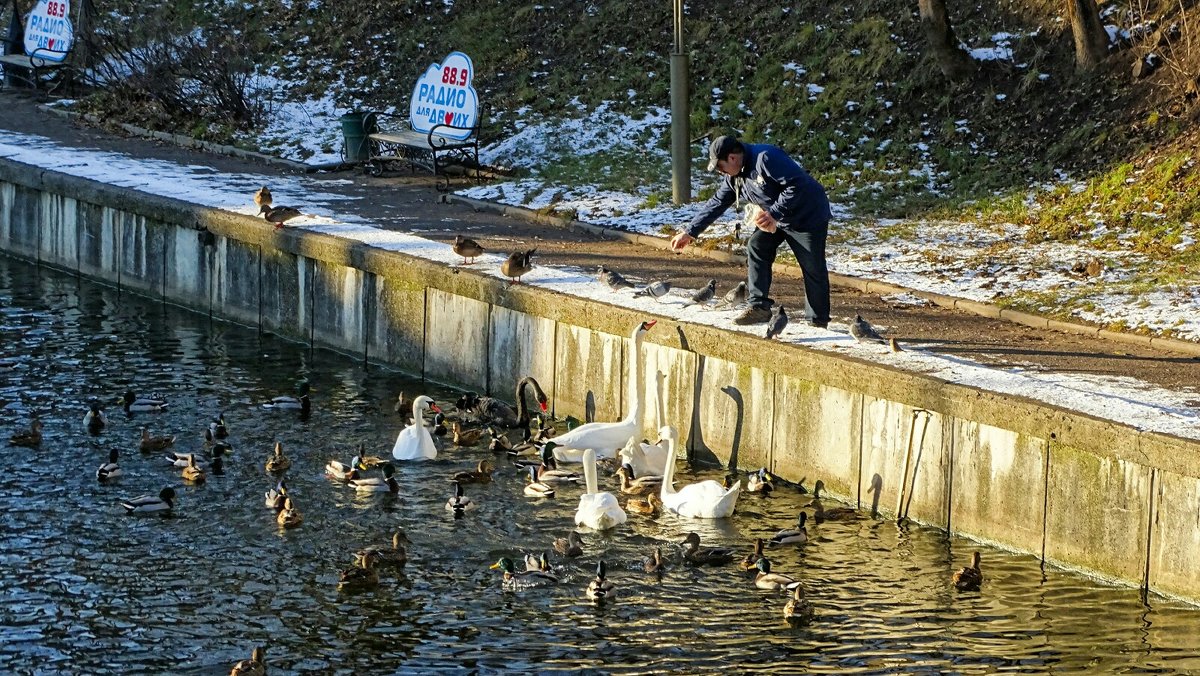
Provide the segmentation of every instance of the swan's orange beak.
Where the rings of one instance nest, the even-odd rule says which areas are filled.
[[[436,413],[442,413],[442,411],[439,406],[435,403],[431,403],[430,406],[430,410],[434,411]]]
[[[645,330],[648,330],[655,326],[658,320],[650,320],[642,323]]]

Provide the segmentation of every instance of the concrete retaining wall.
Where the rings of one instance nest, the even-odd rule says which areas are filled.
[[[992,393],[872,363],[662,318],[637,356],[631,353],[628,336],[643,315],[621,307],[555,294],[329,236],[270,227],[262,221],[0,160],[0,251],[299,340],[401,368],[441,382],[510,399],[519,378],[532,373],[549,393],[555,415],[606,420],[621,418],[628,403],[623,374],[634,357],[642,367],[645,435],[653,439],[658,421],[656,401],[661,381],[664,421],[680,427],[691,459],[754,469],[764,465],[787,479],[823,480],[830,493],[889,517],[900,515],[1118,581],[1197,601],[1200,592],[1200,442],[1149,433],[1022,398]]]

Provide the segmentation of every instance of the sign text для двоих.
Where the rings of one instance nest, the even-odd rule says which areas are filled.
[[[449,125],[463,129],[438,128],[437,133],[442,136],[460,140],[470,137],[470,128],[476,125],[478,97],[472,83],[474,72],[472,61],[465,53],[455,51],[449,54],[440,64],[432,63],[414,86],[410,107],[410,123],[414,130],[428,133],[438,125]]]
[[[69,0],[39,0],[29,15],[25,25],[24,44],[25,54],[52,62],[60,62],[65,59],[71,48],[74,36],[71,22],[69,18],[70,12]]]

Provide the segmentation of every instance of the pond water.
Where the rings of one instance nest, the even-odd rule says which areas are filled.
[[[398,392],[427,393],[451,411],[458,392],[332,352],[318,350],[0,256],[0,433],[5,441],[38,414],[46,426],[39,450],[1,445],[5,466],[0,482],[0,673],[225,673],[255,645],[265,645],[271,673],[723,672],[802,673],[1187,672],[1200,670],[1200,612],[1190,606],[1041,566],[1036,558],[992,549],[928,529],[872,519],[809,526],[811,542],[770,551],[774,569],[802,579],[816,610],[812,623],[792,628],[781,619],[785,597],[757,590],[736,565],[698,568],[682,565],[677,544],[691,530],[707,543],[749,551],[751,542],[790,525],[811,496],[784,489],[767,498],[744,495],[734,518],[719,523],[631,515],[628,524],[608,534],[584,533],[584,555],[569,562],[551,551],[552,540],[570,532],[580,489],[567,488],[555,500],[535,501],[522,495],[523,474],[483,448],[446,449],[435,462],[399,465],[400,496],[361,497],[322,475],[327,459],[348,460],[358,443],[385,457],[404,422],[391,408]],[[138,452],[140,428],[178,435],[175,451],[200,450],[204,425],[223,410],[234,449],[224,476],[187,488],[160,453]],[[338,574],[359,547],[387,541],[396,525],[407,530],[410,561],[401,574],[384,573],[378,590],[353,595],[336,591]],[[287,480],[305,521],[300,528],[281,532],[262,497],[274,483],[263,464],[277,440],[294,461]],[[545,549],[562,579],[558,585],[524,592],[503,591],[495,560]],[[444,508],[452,472],[472,467],[485,457],[500,466],[493,483],[465,488],[481,508],[456,521]],[[173,518],[126,517],[118,501],[170,485],[179,490]],[[308,420],[259,406],[305,377],[313,384],[314,410]],[[620,590],[618,601],[599,607],[585,601],[584,590],[600,557]],[[168,412],[128,416],[112,402],[128,388],[170,400]],[[980,593],[956,592],[948,577],[980,548],[986,580]],[[87,434],[81,422],[92,397],[108,403],[109,426],[97,437]],[[111,485],[98,485],[94,472],[111,448],[119,448],[124,477]],[[660,579],[641,572],[642,559],[657,545],[669,556],[668,570]],[[681,473],[682,481],[718,476],[707,470]],[[602,475],[602,484],[615,493],[616,480]]]

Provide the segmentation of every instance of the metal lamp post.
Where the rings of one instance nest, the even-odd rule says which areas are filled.
[[[670,56],[671,138],[672,178],[672,198],[675,206],[690,202],[690,169],[691,155],[689,142],[690,134],[688,97],[689,59],[684,46],[683,21],[683,0],[673,0],[674,16],[674,46]]]

